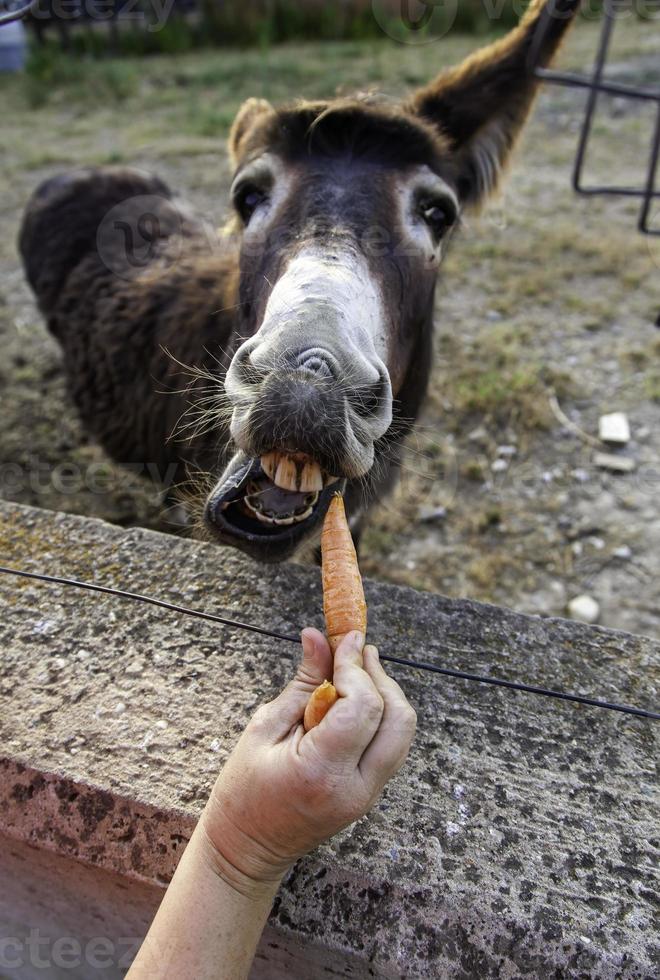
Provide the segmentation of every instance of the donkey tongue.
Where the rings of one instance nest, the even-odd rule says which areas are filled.
[[[262,509],[276,516],[287,516],[292,514],[297,510],[304,506],[307,501],[309,494],[297,492],[293,492],[282,489],[273,484],[271,484],[260,490],[256,499],[260,501]]]

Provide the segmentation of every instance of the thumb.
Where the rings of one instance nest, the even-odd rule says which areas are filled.
[[[327,640],[321,632],[315,629],[310,628],[303,630],[301,637],[303,652],[303,657],[300,663],[295,677],[278,697],[268,706],[273,726],[282,738],[297,722],[301,721],[309,698],[315,689],[326,680],[331,680],[333,675],[333,657]]]

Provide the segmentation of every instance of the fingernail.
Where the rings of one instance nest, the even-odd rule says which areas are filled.
[[[379,657],[379,652],[376,646],[372,645],[367,645],[364,650],[365,654],[369,651],[370,655],[374,657],[377,662],[380,662]]]
[[[358,631],[353,631],[351,634],[351,643],[362,651],[364,647],[366,638],[362,632]]]

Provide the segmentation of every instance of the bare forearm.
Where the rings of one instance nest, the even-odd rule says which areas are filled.
[[[128,975],[129,980],[164,980],[175,976],[193,977],[197,980],[242,980],[247,977],[264,926],[271,908],[278,886],[276,882],[242,893],[220,875],[210,859],[207,842],[200,825],[196,830],[182,858],[141,949]]]

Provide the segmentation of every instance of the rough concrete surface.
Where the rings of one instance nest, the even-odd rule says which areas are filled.
[[[657,977],[660,967],[657,931],[658,783],[658,726],[652,722],[398,669],[397,674],[419,714],[418,734],[410,759],[373,812],[296,866],[279,894],[255,967],[255,976],[323,977]],[[142,888],[166,883],[224,759],[255,706],[279,690],[291,673],[295,647],[124,601],[0,576],[0,832],[10,838]],[[149,593],[288,632],[321,622],[319,572],[296,566],[259,568],[235,552],[141,530],[124,531],[96,521],[4,504],[0,506],[0,562]],[[390,653],[652,707],[658,703],[659,645],[648,639],[557,620],[536,619],[483,605],[367,582],[371,638]]]

